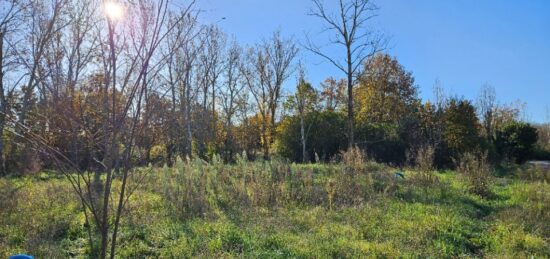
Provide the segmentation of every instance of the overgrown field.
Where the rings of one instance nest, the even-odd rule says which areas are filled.
[[[456,172],[425,172],[417,170],[405,170],[403,178],[395,169],[373,163],[310,165],[292,165],[281,161],[263,162],[249,162],[242,160],[233,165],[195,161],[187,163],[180,161],[172,168],[141,169],[130,185],[136,187],[126,209],[119,238],[117,256],[123,258],[183,258],[194,257],[221,258],[242,257],[252,258],[435,257],[550,258],[550,185],[544,180],[545,174],[534,170],[517,172],[490,178],[487,191],[480,196],[466,176]],[[0,179],[0,259],[12,254],[23,252],[43,258],[90,257],[90,252],[84,214],[69,182],[62,176],[51,172],[31,177]]]

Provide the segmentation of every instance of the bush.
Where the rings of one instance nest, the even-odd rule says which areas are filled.
[[[375,123],[361,122],[356,125],[356,130],[355,134],[360,146],[366,153],[369,157],[381,163],[385,163],[397,165],[404,165],[406,158],[406,152],[408,145],[400,135],[401,130],[398,126],[387,123]]]
[[[532,157],[535,145],[538,139],[537,129],[531,126],[530,124],[521,122],[514,122],[497,131],[496,136],[495,144],[502,157],[511,159],[517,163],[523,163]]]
[[[356,204],[362,202],[372,187],[372,177],[366,171],[366,159],[364,153],[358,148],[352,148],[340,154],[343,168],[337,180],[333,191],[332,186],[328,185],[327,193],[329,194],[328,198],[333,199],[339,204]],[[335,194],[330,194],[331,191]],[[332,200],[330,205],[332,207]]]
[[[167,154],[167,149],[165,145],[156,145],[152,147],[149,153],[149,158],[151,163],[159,165],[160,164],[162,164],[167,161],[166,160],[168,155]]]
[[[408,181],[413,176],[397,181],[395,175],[387,167],[369,161],[360,150],[354,149],[342,155],[342,163],[296,165],[284,160],[249,162],[245,156],[237,156],[236,164],[223,164],[219,158],[213,158],[211,162],[178,160],[175,168],[145,168],[133,175],[148,177],[141,181],[139,176],[128,182],[129,186],[138,186],[126,204],[117,250],[118,257],[127,258],[144,257],[161,258],[200,257],[215,258],[240,257],[267,258],[350,257],[354,258],[375,257],[444,257],[547,258],[550,254],[550,186],[544,182],[534,182],[511,178],[499,178],[491,188],[495,195],[489,200],[470,194],[470,179],[465,185],[461,176],[452,172],[435,174],[440,180],[438,184],[423,189]],[[30,253],[38,258],[97,257],[88,247],[85,217],[67,179],[51,177],[0,178],[0,254],[0,259],[15,253]],[[462,158],[462,172],[466,180],[466,172],[479,171],[479,160],[484,156],[470,155],[474,158]],[[430,152],[428,147],[418,154],[418,170],[429,170]],[[120,179],[115,179],[113,193],[120,190]],[[388,196],[398,187],[398,197]]]
[[[532,159],[540,161],[550,161],[550,150],[545,149],[539,146],[536,146],[533,151],[532,155]]]
[[[432,186],[433,184],[437,183],[438,179],[434,172],[434,160],[435,150],[432,146],[427,146],[419,149],[417,152],[415,159],[416,174],[412,175],[412,181],[424,187]]]
[[[447,149],[446,156],[456,159],[461,157],[464,153],[472,152],[480,148],[481,140],[479,133],[480,125],[477,117],[475,108],[471,102],[467,100],[453,98],[448,103],[443,116],[444,122],[443,139],[445,148]]]
[[[518,170],[518,176],[522,179],[528,180],[531,181],[550,182],[550,168],[549,168],[542,166],[531,164],[527,164],[529,165],[525,165]]]
[[[340,153],[340,157],[342,165],[342,169],[340,173],[336,175],[337,179],[331,179],[332,183],[327,182],[326,189],[328,199],[332,200],[329,205],[354,205],[361,204],[370,197],[376,194],[394,194],[397,189],[397,185],[396,180],[392,173],[388,172],[385,167],[373,161],[369,161],[363,151],[356,147]]]
[[[319,159],[323,161],[328,161],[347,145],[345,133],[346,123],[346,119],[344,115],[340,113],[328,111],[322,112],[313,112],[307,114],[305,120],[307,131],[307,141],[306,148],[309,158],[314,159],[316,154]],[[293,161],[302,161],[302,149],[299,117],[295,116],[285,118],[277,128],[277,133],[275,143],[275,148],[278,154]]]
[[[490,190],[491,178],[492,170],[487,158],[487,154],[479,154],[465,153],[461,158],[457,166],[457,171],[463,175],[467,181],[469,189],[472,193],[485,197],[490,196]]]

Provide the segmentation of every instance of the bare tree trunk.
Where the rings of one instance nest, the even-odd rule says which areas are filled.
[[[7,102],[5,94],[4,75],[4,40],[5,34],[3,30],[0,33],[0,176],[7,174],[6,167],[4,149],[4,130],[7,113]]]
[[[187,142],[186,149],[187,155],[192,156],[193,135],[192,132],[191,111],[191,92],[190,75],[190,71],[188,71],[192,68],[188,68],[187,72],[186,70],[185,83],[186,87],[185,88],[185,108],[184,112],[186,127],[187,138]]]
[[[147,84],[148,62],[149,61],[145,60],[144,68],[142,70],[143,78],[143,82],[138,97],[136,114],[133,117],[133,124],[131,130],[130,137],[125,145],[126,147],[125,151],[123,155],[123,160],[127,162],[123,167],[123,175],[121,188],[121,192],[118,198],[119,198],[117,207],[115,220],[111,243],[110,258],[114,259],[115,255],[116,243],[118,231],[126,197],[125,195],[129,171],[130,167],[129,163],[132,151],[132,146],[131,142],[134,138],[137,125],[139,122],[139,114],[141,114],[141,107],[142,99],[144,94],[147,90]]]
[[[213,79],[212,82],[212,139],[213,143],[216,143],[218,141],[216,140],[217,134],[217,124],[216,105],[216,83],[217,79]]]
[[[302,162],[305,163],[306,163],[308,159],[307,155],[306,146],[306,142],[305,125],[304,116],[303,112],[301,112],[300,117],[300,130],[301,134],[302,152]]]
[[[174,76],[172,72],[172,68],[173,64],[172,57],[169,57],[170,61],[168,66],[170,81],[171,105],[171,116],[174,117],[170,120],[170,124],[168,132],[168,160],[170,164],[175,161],[174,157],[179,148],[177,137],[178,121],[176,118],[177,103],[176,98],[176,82],[174,82]]]
[[[348,82],[347,83],[348,103],[347,102],[348,116],[348,134],[349,142],[348,146],[350,149],[353,148],[355,142],[354,141],[354,118],[353,91],[353,75],[350,73],[348,73],[347,78]],[[350,63],[348,63],[348,67],[351,67]]]
[[[271,134],[270,128],[271,128],[268,124],[270,120],[269,121],[266,117],[262,123],[261,130],[262,138],[263,158],[267,160],[270,156],[270,141],[269,134]]]
[[[106,173],[106,182],[104,186],[102,209],[102,225],[100,231],[101,235],[100,258],[106,258],[107,248],[109,240],[108,231],[109,233],[109,202],[110,200],[113,172],[116,168],[116,164],[115,160],[118,158],[117,145],[117,129],[113,126],[117,125],[116,111],[117,107],[117,102],[116,98],[117,94],[116,87],[117,67],[116,50],[116,46],[114,38],[114,26],[110,18],[108,18],[108,30],[110,57],[109,57],[111,73],[106,81],[108,83],[105,87],[107,94],[109,88],[112,87],[112,101],[110,114],[108,109],[109,104],[108,95],[104,96],[104,105],[107,109],[103,111],[106,116],[105,126],[106,133],[105,144],[105,149],[104,162]],[[107,124],[112,124],[109,131]]]

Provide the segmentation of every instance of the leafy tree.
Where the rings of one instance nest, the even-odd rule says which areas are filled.
[[[442,139],[443,125],[442,120],[443,110],[438,108],[437,106],[430,102],[426,102],[425,104],[420,106],[418,114],[420,122],[420,131],[417,137],[421,138],[424,143],[428,145],[433,147],[437,146],[442,143]]]
[[[342,79],[338,81],[331,77],[330,77],[320,84],[322,89],[320,94],[320,98],[323,103],[324,108],[331,111],[336,111],[337,109],[341,109],[346,102],[347,97],[346,92],[346,80]]]
[[[367,60],[364,72],[359,78],[359,84],[356,91],[356,118],[359,122],[365,120],[371,122],[390,123],[394,123],[398,124],[413,113],[418,100],[418,92],[417,87],[414,83],[414,78],[411,73],[405,70],[401,64],[394,58],[386,54],[379,54]]]
[[[378,54],[366,60],[364,72],[360,76],[355,95],[356,101],[356,118],[358,143],[365,149],[370,156],[380,161],[402,164],[405,159],[405,151],[413,146],[418,146],[418,135],[420,131],[420,121],[418,113],[420,102],[417,96],[418,91],[411,73],[405,70],[401,64],[394,58],[386,54]]]
[[[325,161],[330,159],[340,151],[346,147],[346,137],[345,133],[346,125],[346,118],[344,114],[331,111],[324,111],[320,112],[314,112],[308,113],[305,117],[305,123],[313,129],[307,135],[307,147],[306,152],[309,154],[317,154],[320,159]],[[301,161],[302,157],[300,125],[300,120],[299,116],[289,116],[281,121],[277,128],[276,140],[274,145],[277,153],[294,161]]]
[[[502,156],[512,159],[518,163],[523,163],[529,159],[534,149],[535,144],[538,140],[538,133],[536,128],[527,123],[521,122],[514,122],[509,124],[497,132],[496,143],[497,149]]]
[[[444,128],[442,136],[444,141],[443,145],[440,149],[439,156],[439,160],[441,163],[449,165],[452,159],[457,159],[464,153],[477,151],[480,147],[481,140],[479,132],[481,126],[478,118],[476,115],[476,110],[471,101],[453,98],[448,102],[443,115],[443,120]]]
[[[262,141],[264,141],[262,129],[262,124],[265,121],[260,114],[256,114],[256,115],[244,118],[240,124],[236,126],[233,133],[236,140],[239,144],[242,149],[246,153],[248,158],[253,158],[255,153],[263,148],[263,144]],[[270,139],[267,140],[271,141]]]

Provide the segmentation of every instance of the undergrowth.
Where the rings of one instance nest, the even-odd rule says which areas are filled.
[[[484,189],[477,188],[473,179],[480,177],[472,171],[483,167],[479,160],[470,158],[459,173],[434,171],[428,163],[398,175],[396,169],[370,162],[362,153],[351,151],[342,155],[342,163],[298,165],[279,160],[252,162],[241,156],[235,164],[227,165],[216,159],[209,163],[201,160],[186,161],[179,159],[172,168],[149,169],[140,187],[129,200],[122,224],[119,246],[120,258],[188,258],[193,257],[216,258],[248,257],[257,258],[288,258],[435,257],[490,257],[495,258],[550,257],[550,185],[539,177],[491,177],[481,185]],[[78,202],[67,180],[53,176],[30,178],[0,178],[0,258],[19,253],[29,253],[41,258],[87,257],[89,253],[84,226],[86,222]],[[429,151],[422,151],[425,160],[430,161]]]

